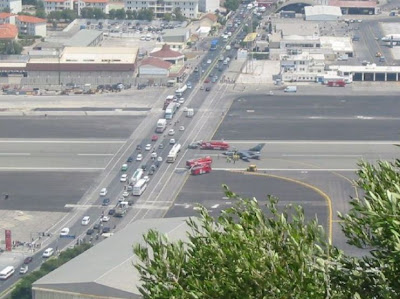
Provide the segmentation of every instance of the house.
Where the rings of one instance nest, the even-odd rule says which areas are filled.
[[[214,14],[210,13],[206,13],[200,20],[200,27],[210,27],[210,28],[217,25],[218,17]]]
[[[18,34],[18,30],[16,26],[12,24],[1,24],[0,27],[0,40],[3,41],[7,41],[14,40],[17,38]]]
[[[109,1],[107,0],[79,0],[77,1],[78,5],[78,14],[81,15],[81,10],[86,7],[91,8],[97,8],[101,10],[106,14],[110,13],[109,12]]]
[[[181,53],[177,51],[171,50],[169,45],[165,44],[164,44],[160,50],[148,54],[152,57],[158,58],[162,60],[167,61],[173,64],[179,65],[183,65],[184,63],[184,54]]]
[[[0,15],[0,24],[14,24],[15,26],[15,15],[11,13],[1,12]]]
[[[0,0],[0,11],[2,11],[5,9],[9,9],[11,13],[18,13],[22,11],[22,0]]]
[[[141,62],[139,69],[139,76],[142,77],[149,77],[153,78],[158,77],[168,77],[170,74],[170,70],[173,64],[170,62],[154,57],[148,57]]]
[[[32,36],[40,36],[45,37],[47,33],[46,24],[46,20],[44,19],[39,18],[31,16],[21,15],[17,15],[19,16],[16,16],[15,24],[18,28],[19,35],[20,34],[22,34]]]
[[[73,0],[43,0],[45,10],[46,14],[47,14],[53,11],[61,11],[67,9],[73,9]]]

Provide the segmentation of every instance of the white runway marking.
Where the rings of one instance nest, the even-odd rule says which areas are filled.
[[[282,154],[282,156],[287,157],[322,157],[362,157],[362,155],[342,155],[324,154],[289,154]]]
[[[0,153],[0,156],[29,156],[32,154],[28,153]]]
[[[19,140],[7,139],[0,139],[0,143],[60,143],[69,144],[73,143],[80,144],[116,144],[125,143],[125,141],[119,140],[103,140],[105,141],[97,140],[91,140],[93,141],[85,140],[25,140],[17,139]]]
[[[266,145],[271,144],[302,144],[325,145],[389,145],[398,144],[400,143],[398,140],[390,141],[317,141],[309,141],[305,140],[291,141],[282,141],[274,140],[276,141],[264,140],[223,140],[226,142],[230,144],[251,144],[266,143]]]
[[[88,153],[79,153],[76,155],[81,156],[114,156],[114,154],[104,154]]]
[[[93,171],[104,170],[104,168],[70,168],[66,167],[62,168],[58,167],[0,167],[0,171],[22,171],[20,170],[27,171]]]

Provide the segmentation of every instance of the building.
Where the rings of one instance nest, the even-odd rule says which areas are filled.
[[[190,37],[191,31],[189,28],[177,28],[173,29],[170,29],[164,30],[164,34],[162,36],[162,43],[168,44],[170,47],[178,49],[183,49],[185,48]]]
[[[303,52],[299,54],[293,55],[282,54],[280,57],[280,66],[281,70],[278,77],[281,81],[286,82],[302,82],[307,81],[316,82],[318,76],[324,73],[325,65],[324,59],[325,59],[323,54],[311,54],[307,52]]]
[[[353,57],[354,55],[353,45],[352,44],[351,37],[345,36],[340,37],[336,36],[321,36],[320,39],[321,45],[321,49],[323,50],[327,50],[332,51],[336,58],[341,56],[346,55],[349,57]]]
[[[11,13],[0,12],[0,24],[11,24],[15,25],[15,15]]]
[[[215,14],[211,13],[206,13],[208,14],[203,15],[200,20],[200,27],[210,27],[210,28],[217,25],[218,18]]]
[[[40,42],[34,46],[32,50],[28,50],[30,51],[28,53],[30,57],[39,56],[44,57],[58,57],[62,51],[64,47],[64,45],[60,43],[46,42]]]
[[[218,0],[199,0],[198,9],[201,12],[214,12],[219,9],[220,3],[220,1]]]
[[[381,82],[388,81],[400,81],[400,66],[378,66],[375,64],[371,64],[366,66],[354,65],[350,65],[330,66],[330,70],[335,70],[339,76],[351,76],[352,81],[377,81]]]
[[[305,20],[310,21],[337,21],[342,17],[342,13],[340,7],[335,6],[331,6],[320,5],[316,6],[307,6],[304,8],[305,12]]]
[[[12,24],[1,24],[0,27],[0,40],[3,41],[9,41],[14,40],[17,38],[18,34],[18,30],[16,26]]]
[[[82,29],[75,34],[70,38],[66,39],[64,43],[62,43],[66,46],[73,47],[93,47],[97,46],[102,42],[104,38],[103,31],[94,30]]]
[[[134,265],[139,261],[137,257],[133,252],[132,245],[137,244],[145,245],[142,235],[152,228],[166,235],[170,241],[182,240],[184,242],[188,240],[187,234],[189,230],[189,226],[185,223],[186,218],[166,218],[164,219],[147,219],[135,221],[116,233],[111,237],[99,243],[85,252],[33,283],[32,292],[32,297],[36,299],[55,298],[71,299],[76,298],[84,299],[89,298],[142,298],[141,294],[138,288],[141,284],[139,274]]]
[[[14,14],[16,14],[22,11],[22,0],[0,0],[0,11],[4,11],[4,9],[10,9],[10,12]]]
[[[139,68],[139,76],[142,77],[152,78],[165,77],[169,77],[170,73],[170,70],[173,65],[173,64],[167,61],[154,57],[148,57],[141,62]]]
[[[164,0],[160,1],[148,0],[125,0],[125,10],[135,10],[137,11],[143,9],[152,9],[154,12],[156,17],[163,17],[165,13],[173,13],[175,8],[180,8],[181,12],[185,17],[190,18],[197,18],[199,13],[199,0]]]
[[[47,35],[46,22],[46,21],[47,20],[31,16],[19,15],[15,18],[16,25],[18,29],[19,34],[22,34],[32,36],[40,36],[44,37]]]
[[[367,0],[363,1],[355,0],[351,1],[339,0],[329,0],[329,5],[331,6],[335,6],[340,7],[341,10],[343,15],[353,14],[357,15],[358,14],[362,14],[369,15],[378,14],[380,11],[380,7],[379,9],[377,2],[379,1],[373,1]]]
[[[46,14],[47,14],[53,11],[61,11],[67,9],[73,9],[73,0],[43,0],[45,10]]]
[[[81,10],[86,7],[91,8],[96,8],[100,9],[106,14],[110,13],[109,12],[109,1],[107,0],[78,0],[77,3],[78,14],[81,15]]]
[[[184,54],[181,53],[177,51],[171,50],[169,45],[165,44],[164,44],[160,50],[156,51],[150,53],[149,56],[161,59],[162,60],[167,61],[173,64],[180,65],[184,65]]]

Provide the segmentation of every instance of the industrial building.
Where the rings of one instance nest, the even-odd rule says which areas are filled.
[[[162,42],[169,45],[171,48],[178,49],[184,49],[186,46],[191,34],[191,32],[190,28],[177,28],[173,29],[170,29],[164,30],[164,34],[162,36]]]
[[[33,283],[32,294],[34,299],[60,299],[119,298],[126,298],[133,299],[142,297],[138,289],[140,285],[139,274],[134,265],[139,260],[133,253],[132,246],[137,243],[144,245],[143,235],[151,229],[154,229],[166,235],[170,241],[176,241],[178,240],[187,241],[187,233],[189,228],[186,222],[186,218],[151,219],[137,220],[112,236],[99,243],[85,252]]]
[[[354,65],[350,65],[330,66],[330,69],[336,71],[339,76],[351,76],[353,81],[400,81],[400,66],[378,66],[375,64],[371,64],[366,66]]]
[[[342,17],[342,13],[340,7],[335,6],[331,6],[320,5],[316,6],[307,6],[304,8],[305,12],[305,20],[310,21],[337,21]]]
[[[364,0],[366,1],[352,0],[348,1],[344,0],[329,0],[329,5],[332,6],[340,7],[341,10],[343,15],[347,15],[351,14],[358,15],[358,14],[371,15],[380,13],[380,9],[377,4],[378,1]]]

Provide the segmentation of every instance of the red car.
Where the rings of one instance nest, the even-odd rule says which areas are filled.
[[[151,141],[157,141],[158,140],[158,136],[157,135],[153,135],[151,139]]]
[[[206,83],[210,83],[210,81],[211,80],[207,79],[203,82]]]

